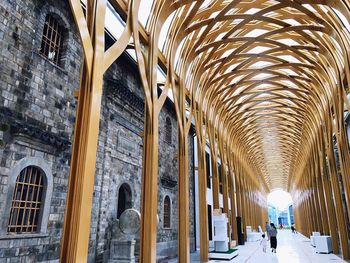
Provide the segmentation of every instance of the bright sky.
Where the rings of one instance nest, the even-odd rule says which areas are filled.
[[[271,204],[276,207],[280,210],[284,210],[286,208],[291,204],[292,204],[292,200],[291,195],[287,192],[283,190],[279,189],[272,191],[268,196],[268,203]]]

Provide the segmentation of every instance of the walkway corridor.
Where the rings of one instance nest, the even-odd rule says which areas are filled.
[[[261,263],[275,262],[282,263],[318,263],[341,262],[345,262],[340,258],[333,254],[319,254],[315,253],[315,249],[310,245],[310,240],[299,234],[296,235],[287,230],[279,231],[278,238],[278,245],[276,254],[272,254],[270,250],[266,254],[261,251],[260,242],[253,242],[249,243],[244,247],[240,247],[241,254],[241,258],[237,257],[233,262]],[[252,255],[248,254],[254,251]]]
[[[278,245],[276,254],[272,254],[269,249],[266,254],[262,252],[262,248],[260,246],[260,242],[248,242],[243,246],[239,246],[239,256],[234,259],[230,263],[293,263],[326,263],[335,262],[333,263],[347,262],[333,254],[319,254],[315,253],[315,249],[310,245],[310,240],[299,234],[293,234],[288,230],[283,230],[278,232]],[[191,258],[191,263],[199,262],[199,254],[193,254]],[[209,261],[212,262],[227,262],[225,261]],[[177,261],[170,261],[175,263]]]

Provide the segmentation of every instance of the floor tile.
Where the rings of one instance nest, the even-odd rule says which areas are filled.
[[[239,256],[230,261],[230,263],[342,263],[346,262],[336,255],[332,254],[317,254],[311,244],[309,239],[300,234],[292,234],[290,230],[280,230],[278,233],[278,240],[277,253],[272,253],[269,248],[266,254],[262,251],[262,247],[260,247],[260,242],[246,242],[244,246],[238,246],[239,252]],[[199,252],[191,254],[191,263],[199,262]],[[229,262],[227,261],[212,260],[211,263],[215,262]],[[172,260],[171,263],[177,262],[177,260]]]

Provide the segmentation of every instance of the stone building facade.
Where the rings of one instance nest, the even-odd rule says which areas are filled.
[[[70,157],[76,107],[76,99],[73,94],[78,89],[82,58],[82,53],[79,40],[70,11],[68,1],[38,0],[3,0],[0,4],[0,191],[0,262],[58,262],[68,184]],[[125,208],[134,208],[140,211],[141,186],[144,108],[143,94],[135,64],[129,56],[124,54],[110,69],[104,76],[104,92],[101,115],[89,248],[89,262],[108,262],[111,237],[111,230],[113,223]],[[174,109],[171,101],[167,101],[160,114],[159,151],[159,180],[158,211],[159,219],[157,243],[159,258],[174,257],[177,252],[177,126]],[[43,174],[45,179],[40,214],[36,231],[29,233],[23,233],[19,230],[9,234],[9,219],[15,191],[21,172],[28,167],[33,167]],[[57,64],[53,63],[40,49],[47,15],[51,15],[62,26],[62,53]],[[193,158],[193,133],[191,132],[189,141],[190,171],[191,249],[195,249]],[[164,200],[167,195],[170,199],[170,227],[164,227]]]

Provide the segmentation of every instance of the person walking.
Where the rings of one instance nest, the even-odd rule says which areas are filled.
[[[269,235],[270,225],[267,221],[265,226],[266,230],[267,240],[269,240]]]
[[[266,253],[267,247],[267,239],[265,238],[265,234],[262,234],[262,239],[260,243],[260,244],[262,247],[264,253]]]
[[[270,225],[269,235],[270,241],[270,245],[273,253],[276,253],[277,243],[277,231],[276,227],[272,222]]]

